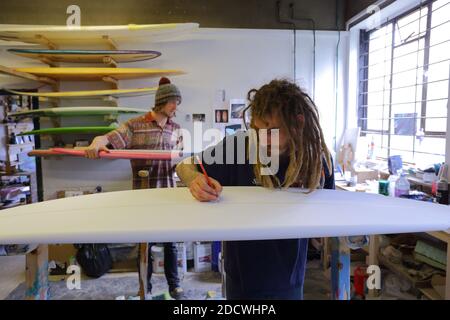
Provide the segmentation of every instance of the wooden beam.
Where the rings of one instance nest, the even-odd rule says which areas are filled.
[[[42,57],[42,58],[38,59],[42,62],[50,66],[51,67],[59,67],[59,63],[56,62],[48,58]]]
[[[117,60],[116,62],[112,57],[104,57],[103,59],[103,63],[104,63],[110,66],[111,67],[117,68],[118,66]]]
[[[148,292],[148,281],[147,283],[148,267],[149,260],[148,253],[149,247],[148,243],[140,243],[139,246],[139,284],[140,288],[139,291],[139,295],[141,300],[146,300],[146,299]]]
[[[35,250],[30,253],[26,255],[26,291],[25,298],[28,300],[46,300],[48,297],[48,245],[39,245]]]
[[[42,35],[39,34],[35,36],[42,44],[47,46],[50,49],[54,50],[58,49],[58,46],[49,40],[49,39]]]
[[[17,71],[13,69],[0,65],[0,72],[3,73],[13,76],[19,77],[24,79],[36,81],[44,83],[51,85],[54,85],[56,82],[56,80],[45,77],[39,77],[32,74]]]
[[[116,97],[110,96],[106,96],[102,98],[103,101],[112,103],[114,106],[118,106],[118,99]]]
[[[108,46],[109,46],[111,50],[118,50],[118,46],[116,42],[111,38],[107,35],[103,35],[102,38],[102,39],[106,41]]]
[[[118,89],[118,80],[112,77],[107,76],[102,78],[102,80],[105,82],[110,83],[112,84],[114,89]]]

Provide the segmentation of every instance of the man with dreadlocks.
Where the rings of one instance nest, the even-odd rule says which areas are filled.
[[[222,186],[247,186],[258,185],[269,188],[278,188],[301,187],[310,192],[318,188],[334,189],[335,185],[331,157],[324,140],[324,136],[319,123],[319,117],[317,108],[311,99],[295,84],[286,80],[274,80],[257,90],[253,89],[248,94],[249,106],[251,118],[250,125],[256,132],[278,130],[278,171],[270,175],[261,174],[262,165],[259,158],[252,164],[247,156],[245,163],[236,163],[239,152],[248,152],[255,140],[247,137],[244,151],[238,150],[237,135],[227,137],[217,145],[204,151],[202,156],[223,154],[223,161],[212,163],[204,163],[205,168],[213,183],[209,186],[206,179],[201,173],[201,169],[189,158],[177,166],[177,174],[188,187],[195,198],[200,201],[212,201],[217,200],[222,190]],[[303,285],[307,256],[308,239],[287,239],[289,240],[233,241],[225,242],[224,251],[226,278],[226,291],[228,299],[303,299]],[[277,142],[268,138],[266,144],[256,143],[258,147],[270,149]],[[235,162],[231,164],[226,154],[234,151]]]

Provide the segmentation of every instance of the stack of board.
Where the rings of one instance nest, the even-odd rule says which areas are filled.
[[[48,46],[52,49],[8,49],[9,52],[23,57],[40,60],[53,66],[54,63],[108,63],[117,67],[71,67],[16,68],[15,71],[55,80],[96,81],[115,81],[124,79],[155,78],[185,74],[180,70],[157,69],[143,68],[119,68],[116,63],[143,61],[158,58],[162,53],[151,50],[117,50],[116,45],[122,42],[130,43],[135,40],[148,42],[159,38],[166,40],[186,32],[191,32],[198,28],[198,23],[182,23],[180,24],[126,25],[114,26],[89,26],[75,27],[42,25],[38,26],[30,25],[0,25],[0,39],[10,41],[20,41]],[[155,92],[156,88],[141,88],[137,89],[124,89],[37,93],[10,91],[15,94],[51,99],[67,99],[92,98],[106,96],[120,97],[141,95]],[[55,108],[14,113],[9,115],[15,117],[39,117],[99,115],[116,115],[122,113],[139,113],[143,111],[129,108],[93,107],[78,108]],[[22,135],[56,134],[73,133],[83,134],[88,133],[103,134],[113,130],[114,126],[96,126],[92,127],[74,127],[41,129],[22,133]],[[100,44],[115,48],[112,50],[104,50],[58,49],[59,46],[91,46]]]

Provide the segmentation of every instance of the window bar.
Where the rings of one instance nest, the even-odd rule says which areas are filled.
[[[411,12],[403,14],[403,15],[400,16],[395,20],[399,20],[407,16],[412,13],[416,10],[420,8],[416,7]],[[438,8],[434,9],[431,13],[433,13],[443,8],[448,5],[450,5],[450,2],[447,3],[443,5]],[[386,36],[390,33],[385,33],[383,34],[378,36],[374,38],[367,40],[370,41],[375,40],[382,37],[382,36]],[[423,17],[419,17],[419,18],[412,21],[402,26],[402,28],[407,26],[417,21]],[[425,0],[420,6],[424,7],[428,5],[428,4]],[[374,31],[372,30],[367,31],[370,33]],[[431,3],[432,3],[437,0],[432,0]],[[381,26],[384,27],[385,25]],[[387,25],[389,23],[388,21]]]
[[[422,109],[421,116],[426,117],[427,100],[428,94],[428,84],[426,83],[428,79],[428,75],[430,58],[430,49],[424,51],[424,56],[423,79],[424,83],[422,87],[422,105],[421,103]],[[432,7],[432,2],[428,4],[429,9],[427,10],[429,11],[427,19],[427,29],[430,29],[432,22],[432,17],[431,13]],[[431,40],[431,31],[427,31],[425,42],[425,47],[430,46]],[[426,133],[426,119],[421,118],[421,127]]]
[[[433,27],[428,28],[419,34],[425,33],[434,29],[441,27],[441,26],[450,22],[450,20],[448,20],[446,21]],[[366,53],[363,53],[369,55],[377,52],[383,50],[391,48],[389,46],[385,46]],[[400,44],[395,46],[396,48],[398,47],[402,47],[400,46],[405,45],[414,41],[416,41],[424,37],[425,36],[418,36],[418,37],[411,40],[409,42],[403,43]]]
[[[368,116],[367,112],[368,112],[367,108],[361,107],[367,104],[367,94],[363,94],[358,96],[359,102],[358,114],[359,120],[359,126],[363,130],[367,130],[367,120],[360,120]],[[360,35],[360,39],[363,44],[360,50],[364,52],[368,52],[370,43],[368,41],[364,41],[369,35],[369,33],[361,30]],[[369,68],[364,68],[359,70],[359,76],[360,80],[363,79],[368,79],[368,74]],[[367,66],[369,62],[369,55],[360,55],[359,64],[365,66]],[[359,83],[359,88],[360,92],[367,92],[368,88],[368,81],[365,82],[361,81]]]
[[[393,58],[394,60],[405,57],[406,56],[420,52],[437,46],[445,44],[449,42],[450,42],[450,39],[448,39],[441,42],[431,45],[431,44],[428,46],[423,46],[425,47],[418,50],[415,50],[404,54]],[[368,68],[383,64],[384,64],[392,59],[388,59],[390,60],[384,60],[380,62],[375,63],[367,66],[365,68]],[[415,40],[413,41],[417,41],[419,40]],[[362,67],[360,68],[364,68],[365,67]],[[450,23],[450,20],[448,20],[449,21]]]
[[[395,27],[393,27],[392,30],[392,40],[391,38],[392,43],[391,52],[391,57],[390,76],[389,87],[390,85],[389,102],[389,117],[392,118],[392,105],[393,97],[392,88],[393,84],[394,58],[393,60],[394,55],[395,35]],[[391,135],[388,135],[388,151],[387,149],[388,154],[388,158],[390,157]],[[392,123],[392,119],[389,119],[388,124],[388,129],[390,133]]]

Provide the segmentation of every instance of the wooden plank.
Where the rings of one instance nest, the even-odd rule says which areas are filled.
[[[0,65],[0,72],[3,73],[14,76],[26,79],[40,82],[52,85],[56,83],[56,81],[52,79],[45,77],[40,77],[24,72],[22,72]]]
[[[331,245],[331,288],[332,286],[331,294],[332,300],[351,300],[350,269],[350,249],[346,243],[343,237],[335,237],[330,239]]]
[[[26,256],[26,293],[25,295],[27,300],[46,300],[48,297],[48,245],[39,245],[36,250],[33,251]]]
[[[370,265],[374,265],[379,266],[378,253],[379,255],[379,236],[377,235],[371,235],[369,239],[369,259],[368,264]],[[379,290],[375,289],[370,289],[368,293],[369,297],[377,297],[379,294]]]
[[[441,296],[432,288],[421,288],[418,290],[428,298],[428,299],[433,300],[442,300]]]
[[[146,300],[146,297],[148,293],[148,285],[147,281],[148,269],[147,271],[149,257],[148,256],[148,251],[149,247],[148,243],[140,243],[139,246],[140,255],[138,256],[140,257],[139,264],[139,286],[140,284],[139,295],[141,299],[142,300]]]
[[[447,245],[450,241],[450,234],[447,233],[442,231],[439,231],[435,232],[428,232],[426,233],[438,239],[447,243]]]

